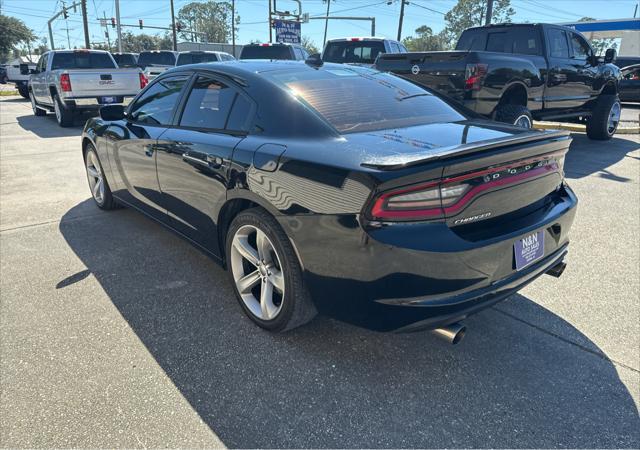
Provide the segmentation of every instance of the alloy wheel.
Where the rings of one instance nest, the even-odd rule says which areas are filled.
[[[521,115],[514,121],[514,125],[517,126],[528,129],[530,129],[532,126],[530,118],[526,115]]]
[[[244,225],[237,230],[233,238],[231,246],[231,268],[236,287],[247,309],[257,318],[265,321],[274,320],[282,309],[285,293],[285,280],[280,258],[272,243],[263,231],[252,225]]]
[[[87,176],[93,197],[98,204],[102,205],[104,201],[105,189],[103,175],[101,171],[97,156],[94,151],[88,151],[86,158],[86,166]]]
[[[607,126],[607,131],[609,135],[613,135],[617,128],[620,121],[621,115],[621,107],[620,102],[616,101],[612,106],[609,114]]]

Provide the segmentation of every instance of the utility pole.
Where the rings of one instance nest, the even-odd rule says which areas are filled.
[[[269,15],[268,19],[269,35],[269,42],[272,43],[272,9],[271,0],[268,0],[269,4]]]
[[[111,52],[111,48],[110,37],[108,29],[106,14],[105,10],[104,12],[103,10],[103,15],[105,26],[105,36],[107,40],[109,51],[110,52]]]
[[[326,0],[327,2],[327,9],[326,14],[325,25],[323,41],[323,49],[325,46],[327,37],[328,21],[330,19],[328,19],[330,11],[330,4],[331,0]]]
[[[235,40],[235,0],[232,0],[232,53],[235,58],[235,53],[236,49]]]
[[[397,41],[400,42],[401,40],[403,22],[404,14],[404,9],[406,1],[407,0],[400,0],[401,2],[400,12],[398,30],[397,37]]]
[[[173,46],[173,50],[177,52],[177,42],[176,25],[175,20],[174,5],[174,1],[170,0],[171,16],[172,22],[172,26]]]
[[[491,23],[493,7],[493,0],[487,0],[487,11],[485,19],[485,25],[490,25]]]
[[[91,48],[90,43],[89,37],[88,22],[86,0],[81,0],[81,7],[83,19],[83,23],[85,42],[85,48],[89,49]]]
[[[120,17],[119,0],[115,0],[116,23],[117,36],[118,42],[118,52],[122,53],[122,43],[121,28]]]

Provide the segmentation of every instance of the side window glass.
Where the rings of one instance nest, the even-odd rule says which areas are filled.
[[[226,125],[226,129],[234,131],[248,131],[252,116],[252,103],[242,95],[237,95],[230,114]]]
[[[44,55],[42,56],[41,56],[36,66],[36,71],[41,72],[42,70],[43,65],[43,61],[45,57]]]
[[[399,53],[400,51],[398,45],[394,42],[389,42],[390,50],[391,53]]]
[[[400,52],[403,53],[407,53],[408,51],[404,45],[403,44],[399,44]]]
[[[564,30],[554,29],[553,28],[548,30],[549,48],[550,56],[558,58],[569,58],[569,51],[566,36]]]
[[[509,39],[512,43],[512,53],[518,54],[537,55],[541,54],[538,34],[535,28],[531,27],[515,27],[509,34]]]
[[[487,38],[486,51],[495,52],[505,52],[506,34],[505,32],[500,32],[496,33],[489,33]]]
[[[586,60],[590,53],[590,49],[587,43],[578,35],[574,33],[571,33],[571,42],[573,53],[573,57],[577,59]]]
[[[295,56],[296,59],[299,60],[304,59],[302,52],[299,48],[295,47],[293,47],[294,52]]]
[[[176,77],[165,78],[154,83],[149,88],[132,106],[129,113],[132,120],[136,122],[153,125],[170,125],[172,120],[175,108],[182,88],[188,79],[187,75],[186,76]]]
[[[212,129],[224,129],[231,108],[233,104],[236,93],[233,89],[218,81],[203,77],[198,77],[190,93],[180,120],[180,125],[186,127],[190,127]]]

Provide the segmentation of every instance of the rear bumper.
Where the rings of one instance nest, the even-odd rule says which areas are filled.
[[[135,96],[135,95],[116,95],[112,96],[104,96],[107,97],[116,97],[116,101],[109,103],[100,103],[100,97],[68,97],[64,98],[65,105],[70,108],[74,109],[91,110],[99,110],[103,106],[110,104],[117,104],[128,105]]]
[[[435,328],[461,320],[508,297],[562,261],[567,253],[568,233],[575,217],[577,198],[566,185],[555,202],[525,220],[526,224],[512,229],[506,223],[503,230],[496,230],[495,236],[473,241],[460,236],[444,223],[403,223],[375,228],[361,225],[357,217],[334,216],[280,217],[281,223],[289,235],[303,264],[305,281],[320,312],[362,327],[383,331]],[[514,242],[536,231],[544,231],[544,257],[521,271],[515,271]]]

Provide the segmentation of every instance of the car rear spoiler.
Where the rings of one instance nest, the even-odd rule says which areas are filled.
[[[532,143],[537,141],[558,142],[566,142],[567,147],[571,141],[570,132],[559,130],[548,130],[542,131],[536,130],[505,138],[501,138],[480,142],[445,147],[427,150],[422,152],[392,155],[379,158],[375,160],[366,161],[360,164],[363,167],[381,170],[394,170],[404,168],[438,160],[441,160],[502,147],[510,147],[518,145]]]

